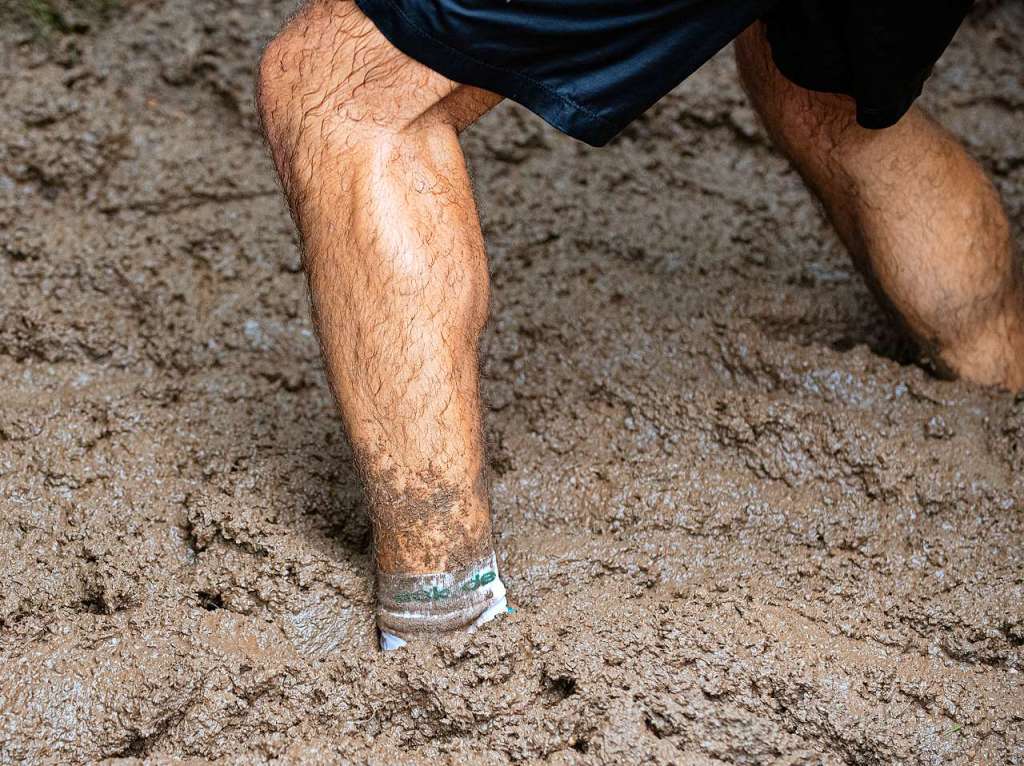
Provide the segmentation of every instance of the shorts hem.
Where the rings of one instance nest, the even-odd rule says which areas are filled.
[[[391,44],[410,57],[439,74],[459,83],[489,90],[522,105],[565,134],[593,146],[603,146],[625,127],[611,122],[548,86],[521,73],[482,61],[421,29],[391,0],[355,0],[357,5]]]

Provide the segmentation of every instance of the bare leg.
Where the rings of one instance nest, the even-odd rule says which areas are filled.
[[[301,234],[315,320],[329,378],[363,479],[372,516],[377,571],[404,575],[459,571],[491,552],[490,516],[485,485],[478,388],[478,341],[487,315],[488,289],[484,247],[458,133],[498,102],[498,96],[451,82],[395,50],[350,1],[308,3],[269,46],[260,65],[259,105],[270,147]]]
[[[865,130],[856,124],[850,98],[807,91],[786,80],[774,65],[761,24],[749,28],[736,42],[736,59],[744,85],[775,143],[784,151],[821,202],[849,252],[883,302],[896,312],[941,372],[1014,390],[1024,388],[1024,280],[1014,254],[1007,219],[993,186],[957,141],[915,106],[897,125],[882,131]]]

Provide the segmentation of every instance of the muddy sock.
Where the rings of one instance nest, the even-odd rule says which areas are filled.
[[[461,630],[472,632],[481,625],[506,611],[506,590],[499,576],[494,553],[468,567],[456,571],[422,575],[408,575],[378,572],[377,581],[378,600],[377,621],[380,632],[380,643],[383,650],[398,649],[419,635],[439,634]]]

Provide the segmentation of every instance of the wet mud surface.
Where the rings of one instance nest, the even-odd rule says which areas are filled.
[[[466,137],[492,262],[494,308],[482,355],[498,555],[517,613],[474,636],[383,657],[375,648],[366,520],[353,467],[321,372],[291,225],[255,127],[250,79],[257,52],[291,8],[285,1],[130,2],[102,23],[83,11],[46,43],[6,20],[0,38],[0,483],[0,761],[32,763],[114,759],[393,763],[1024,764],[1024,400],[929,376],[870,297],[794,173],[772,152],[736,84],[730,56],[721,55],[604,150],[573,144],[515,106],[502,106]],[[1024,6],[1011,2],[982,5],[939,66],[926,102],[986,165],[1005,197],[1018,244],[1024,241]]]

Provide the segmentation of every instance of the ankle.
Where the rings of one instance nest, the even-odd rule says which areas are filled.
[[[1013,392],[1024,390],[1024,300],[1007,305],[976,332],[941,345],[936,354],[938,363],[953,376],[982,385],[994,386]]]

